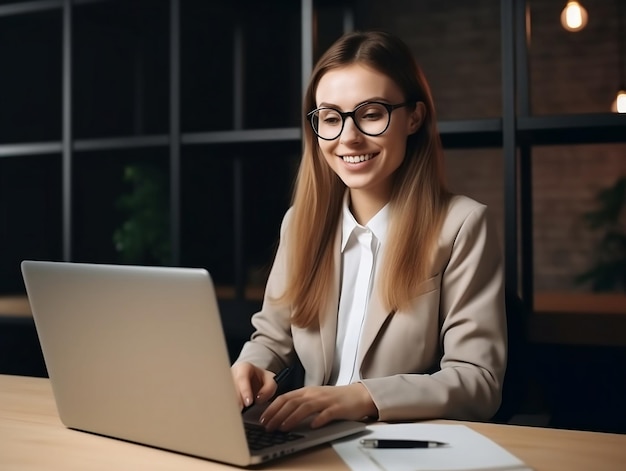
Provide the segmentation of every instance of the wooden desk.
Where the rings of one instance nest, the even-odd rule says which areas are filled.
[[[30,469],[63,470],[135,470],[139,469],[188,471],[237,469],[229,466],[183,455],[67,429],[60,423],[48,379],[0,375],[0,470]],[[626,435],[587,432],[469,422],[435,421],[442,423],[463,423],[505,447],[537,471],[565,470],[570,471],[600,470],[605,471],[622,470],[626,461]],[[269,470],[349,470],[330,446],[323,446],[297,454],[258,469]]]

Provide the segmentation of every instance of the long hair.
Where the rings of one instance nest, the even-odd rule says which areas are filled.
[[[390,311],[404,308],[416,294],[417,286],[431,275],[432,254],[437,242],[440,228],[450,197],[444,182],[442,145],[436,125],[435,109],[429,87],[409,48],[399,39],[385,32],[370,31],[349,33],[337,40],[318,61],[312,73],[303,101],[304,114],[316,108],[315,95],[320,79],[328,71],[356,63],[363,64],[391,78],[403,93],[407,101],[424,102],[426,113],[419,130],[408,137],[405,158],[394,174],[394,182],[390,203],[390,223],[388,240],[381,269],[379,289],[383,300]],[[302,327],[310,326],[320,315],[333,281],[334,260],[333,245],[341,214],[342,200],[347,187],[327,164],[320,150],[316,136],[305,119],[303,125],[304,146],[292,198],[293,214],[287,235],[289,239],[287,259],[289,275],[286,289],[279,299],[292,307],[292,324]]]

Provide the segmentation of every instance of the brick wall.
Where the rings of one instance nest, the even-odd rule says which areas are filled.
[[[398,0],[376,1],[358,0],[356,24],[358,28],[382,28],[396,33],[410,45],[429,79],[435,100],[439,119],[491,118],[501,116],[500,0]],[[595,193],[626,174],[626,144],[604,144],[598,145],[547,146],[533,147],[534,282],[536,291],[585,291],[591,288],[574,284],[574,276],[590,267],[597,235],[589,231],[581,219],[582,214],[593,207]],[[537,115],[607,112],[619,85],[618,0],[587,0],[583,2],[589,13],[589,25],[579,33],[566,32],[560,25],[560,13],[565,3],[561,0],[528,0],[531,11],[530,63],[531,109]],[[497,222],[501,237],[503,233],[503,165],[501,149],[447,150],[448,175],[451,188],[488,204]]]

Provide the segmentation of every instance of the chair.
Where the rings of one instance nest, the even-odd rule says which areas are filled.
[[[528,359],[527,323],[528,316],[525,304],[517,294],[507,294],[505,300],[506,315],[508,327],[508,358],[506,371],[504,379],[501,405],[491,421],[498,423],[508,423],[514,415],[519,412],[526,397],[528,386],[528,373],[527,369]]]

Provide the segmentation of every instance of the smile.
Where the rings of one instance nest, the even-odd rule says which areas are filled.
[[[369,154],[358,155],[348,156],[340,156],[343,160],[344,162],[351,163],[358,163],[363,162],[369,160],[373,158],[375,154],[371,153]]]

